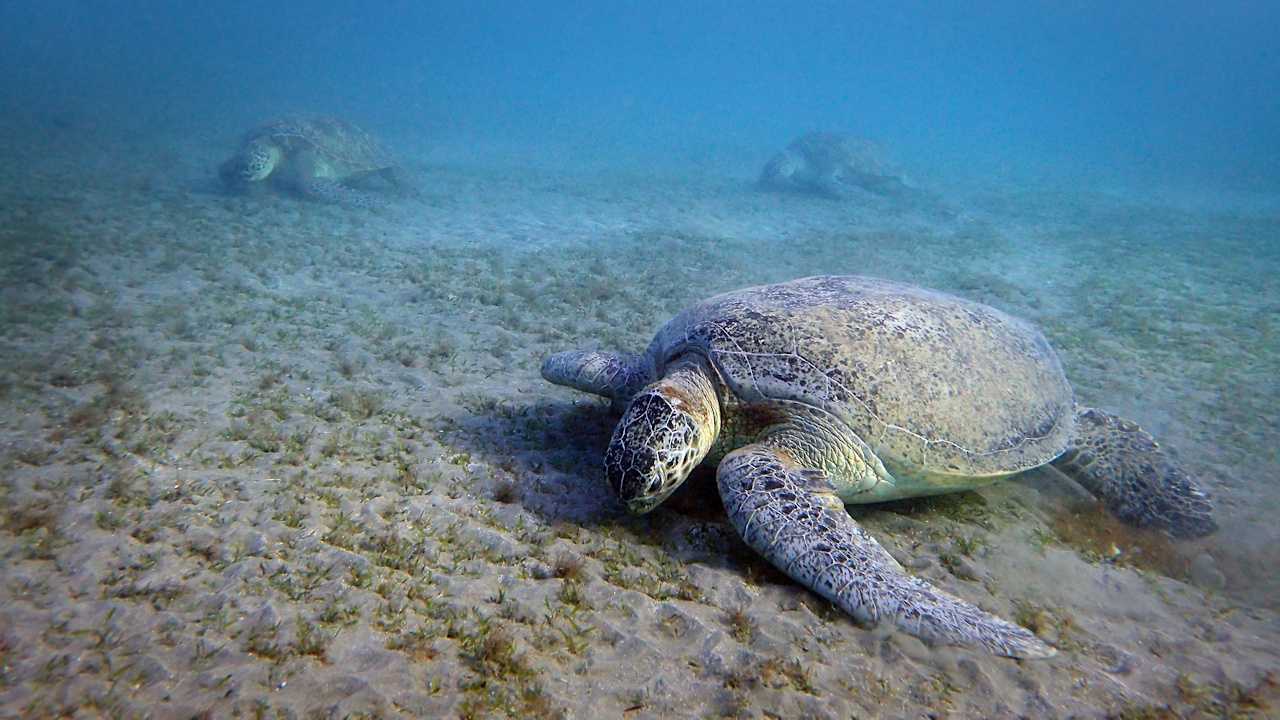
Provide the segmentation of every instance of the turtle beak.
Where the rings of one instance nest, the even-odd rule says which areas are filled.
[[[637,516],[647,514],[665,501],[682,484],[683,478],[678,481],[672,482],[661,476],[651,477],[651,479],[644,491],[629,498],[623,498],[629,513]]]
[[[661,503],[663,498],[649,497],[636,499],[626,503],[627,510],[630,514],[638,516],[646,514],[650,512]]]
[[[656,455],[651,448],[645,447],[632,448],[622,443],[611,443],[606,453],[605,464],[606,476],[617,496],[625,505],[631,514],[642,515],[651,511],[667,497],[678,483],[668,485],[659,469]]]

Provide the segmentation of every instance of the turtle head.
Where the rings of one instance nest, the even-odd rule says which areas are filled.
[[[605,455],[606,476],[619,498],[633,515],[648,513],[672,494],[706,456],[719,433],[721,421],[720,406],[714,386],[699,364],[678,366],[662,379],[644,389],[633,399],[616,429]]]
[[[219,176],[224,183],[231,184],[239,182],[254,182],[263,180],[275,169],[282,157],[281,149],[277,144],[265,138],[259,138],[246,143],[237,154],[219,167]]]
[[[759,182],[761,186],[778,190],[789,190],[794,188],[795,176],[805,168],[805,161],[800,155],[787,148],[776,155],[767,163],[762,172]]]

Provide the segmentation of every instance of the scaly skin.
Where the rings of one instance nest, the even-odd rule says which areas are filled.
[[[387,201],[355,190],[326,178],[312,177],[303,177],[297,181],[296,185],[299,192],[306,197],[322,202],[341,204],[363,207],[384,207],[388,205]]]
[[[614,401],[615,409],[623,410],[640,389],[656,380],[652,359],[647,355],[636,355],[587,349],[581,349],[554,354],[548,358],[541,367],[541,376],[550,382],[606,397]]]
[[[1052,462],[1055,467],[1072,477],[1104,502],[1110,511],[1123,521],[1134,526],[1166,531],[1180,539],[1197,539],[1215,532],[1218,527],[1211,517],[1210,494],[1201,488],[1161,450],[1157,442],[1136,424],[1102,410],[1079,407],[1076,416],[1076,432],[1066,452]]]
[[[888,619],[904,631],[924,639],[980,648],[994,654],[1027,659],[1044,659],[1057,652],[1025,629],[990,614],[905,572],[883,547],[849,516],[831,484],[820,470],[797,468],[788,456],[793,450],[784,439],[774,438],[733,451],[721,462],[717,475],[719,492],[732,522],[746,543],[786,574],[836,604],[859,621],[872,624]]]
[[[219,167],[219,178],[228,185],[245,182],[260,182],[271,174],[284,156],[278,145],[265,138],[259,138],[244,145],[238,153]]]
[[[615,430],[605,455],[606,476],[617,494],[634,514],[645,514],[666,499],[707,455],[720,432],[721,420],[720,405],[713,386],[701,363],[689,359],[668,367],[666,376],[646,388],[634,398]]]

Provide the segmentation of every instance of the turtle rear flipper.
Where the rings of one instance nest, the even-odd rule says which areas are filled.
[[[1134,423],[1102,410],[1090,408],[1077,408],[1076,433],[1066,451],[1051,464],[1073,478],[1105,503],[1109,510],[1124,522],[1135,526],[1163,530],[1180,539],[1196,539],[1210,535],[1219,528],[1211,517],[1212,507],[1209,493],[1201,488],[1162,450],[1153,438]]]
[[[926,639],[982,648],[992,653],[1016,658],[1041,659],[1055,655],[1057,651],[1027,630],[988,613],[905,572],[889,553],[848,515],[833,486],[820,471],[794,467],[787,458],[813,453],[813,447],[791,447],[777,436],[742,448],[724,457],[717,474],[720,493],[730,518],[747,544],[788,575],[842,608],[859,621],[870,624],[888,618],[904,631]]]

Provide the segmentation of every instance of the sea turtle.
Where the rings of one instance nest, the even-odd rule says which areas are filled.
[[[407,186],[407,178],[377,141],[357,126],[338,118],[314,115],[297,115],[272,120],[246,134],[236,154],[219,167],[219,177],[230,188],[269,179],[307,197],[328,202],[361,205],[384,205],[385,201],[356,191],[343,184],[377,173],[398,186]]]
[[[848,134],[820,132],[803,135],[772,158],[766,165],[760,177],[761,186],[771,190],[809,193],[842,199],[854,197],[868,192],[883,195],[901,194],[909,189],[903,179],[901,170],[889,159],[887,151],[874,141]]]
[[[987,613],[909,574],[844,511],[843,503],[866,503],[974,488],[1050,462],[1097,495],[1122,520],[1185,538],[1199,538],[1216,530],[1209,498],[1138,426],[1101,410],[1079,407],[1055,353],[1038,329],[997,309],[920,287],[875,278],[822,276],[729,292],[691,306],[661,328],[643,355],[584,349],[554,354],[541,366],[544,379],[628,404],[605,453],[606,478],[631,513],[644,514],[666,499],[704,458],[720,459],[716,482],[730,520],[746,543],[783,571],[866,623],[890,617],[908,633],[1019,658],[1045,658],[1056,651],[1026,630]]]

